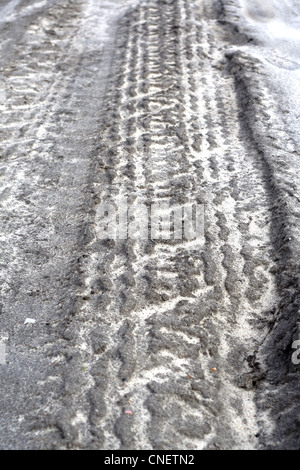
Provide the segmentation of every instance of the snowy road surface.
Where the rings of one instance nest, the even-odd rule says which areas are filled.
[[[299,366],[295,346],[300,339],[299,317],[300,211],[299,133],[300,99],[300,6],[297,0],[0,0],[0,411],[0,448],[10,449],[298,449],[300,443]],[[201,246],[190,240],[146,239],[100,239],[97,223],[100,204],[108,201],[113,204],[126,197],[133,210],[140,204],[167,202],[175,206],[196,203],[205,207],[205,243]]]

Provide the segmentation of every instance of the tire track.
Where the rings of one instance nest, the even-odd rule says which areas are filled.
[[[257,392],[258,408],[261,418],[260,428],[262,433],[261,444],[264,448],[298,448],[298,440],[294,419],[297,405],[293,398],[297,393],[297,371],[291,360],[291,345],[299,336],[297,323],[299,314],[297,281],[298,247],[295,241],[298,233],[297,210],[295,204],[298,192],[297,182],[292,183],[292,190],[289,176],[291,167],[295,156],[298,152],[298,146],[283,120],[279,117],[283,115],[274,105],[274,101],[267,88],[267,79],[265,87],[260,86],[260,92],[253,93],[257,86],[257,78],[265,72],[262,64],[258,59],[250,79],[247,75],[247,85],[244,77],[245,65],[254,59],[246,54],[237,53],[230,56],[231,65],[238,63],[241,68],[241,75],[233,69],[240,101],[244,100],[245,90],[251,90],[252,95],[256,98],[253,105],[247,103],[246,110],[249,125],[247,131],[259,156],[268,191],[271,196],[270,206],[272,210],[271,216],[272,254],[274,265],[272,270],[275,276],[278,301],[268,326],[267,334],[257,353],[258,361],[262,364],[266,380],[261,383]],[[267,123],[261,126],[254,123],[253,113],[265,116]],[[282,146],[277,144],[279,136],[289,144],[283,151]],[[243,79],[243,89],[239,88]],[[252,270],[251,264],[247,269]]]
[[[8,332],[12,374],[4,373],[4,387],[17,386],[12,402],[4,389],[0,404],[6,411],[1,426],[7,433],[2,447],[74,449],[247,449],[298,444],[296,428],[286,429],[298,407],[288,400],[296,397],[296,368],[290,365],[291,341],[296,338],[298,311],[298,212],[295,201],[298,197],[298,180],[289,181],[297,162],[298,143],[271,94],[264,61],[249,50],[250,29],[236,28],[237,17],[231,0],[218,2],[178,0],[126,1],[117,4],[62,0],[30,17],[22,38],[23,46],[16,45],[14,60],[7,60],[3,70],[8,98],[1,115],[2,160],[0,174],[4,185],[1,193],[2,239],[4,246],[0,267],[1,306],[1,331]],[[121,198],[126,198],[134,221],[138,224],[140,204],[166,203],[175,206],[197,203],[205,205],[205,242],[203,246],[192,240],[149,239],[102,240],[99,236],[99,211],[103,202],[117,206]],[[24,318],[37,318],[37,329],[23,329]],[[13,413],[12,429],[6,427]]]
[[[0,371],[4,376],[2,381],[1,406],[5,411],[1,423],[4,437],[0,445],[6,448],[82,448],[92,447],[93,434],[87,425],[87,413],[92,402],[94,415],[103,412],[96,409],[99,392],[95,391],[93,401],[87,395],[93,379],[90,369],[94,368],[95,381],[99,381],[96,360],[101,348],[106,349],[102,332],[98,330],[97,295],[93,296],[94,310],[87,312],[86,272],[84,270],[92,242],[91,235],[92,208],[98,195],[93,192],[92,184],[98,164],[96,149],[99,125],[99,104],[103,102],[104,87],[107,82],[112,46],[104,42],[112,37],[112,28],[108,36],[102,22],[103,8],[93,2],[86,3],[62,1],[36,15],[30,16],[22,40],[22,50],[16,48],[14,61],[7,61],[3,70],[7,98],[1,118],[12,131],[2,143],[2,180],[7,184],[3,192],[1,212],[3,243],[1,277],[1,300],[2,306],[1,329],[9,333],[9,365]],[[24,316],[36,318],[36,328],[24,328]],[[114,27],[120,10],[116,9],[110,12]],[[98,445],[102,436],[100,429],[97,435]],[[7,390],[14,389],[13,397]],[[92,344],[87,341],[86,333]]]

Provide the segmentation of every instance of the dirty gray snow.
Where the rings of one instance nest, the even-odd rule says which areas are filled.
[[[300,339],[299,316],[300,212],[299,131],[300,101],[300,4],[295,0],[0,0],[0,292],[0,340],[1,346],[0,449],[300,449],[299,367],[293,347]],[[200,249],[194,241],[128,238],[103,240],[97,236],[97,207],[106,200],[116,203],[123,196],[134,208],[140,200],[149,203],[169,201],[173,206],[194,203],[205,206],[205,242]]]

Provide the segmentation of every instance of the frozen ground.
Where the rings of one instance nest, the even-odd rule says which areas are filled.
[[[300,208],[299,138],[300,8],[298,1],[218,0],[0,0],[0,292],[0,376],[0,448],[5,449],[299,449],[299,366],[292,361],[294,341],[300,340],[299,316]],[[97,234],[97,211],[102,201],[115,201],[126,196],[133,207],[142,202],[170,201],[174,206],[197,202],[205,205],[205,244],[201,249],[194,242],[163,240],[100,240]]]

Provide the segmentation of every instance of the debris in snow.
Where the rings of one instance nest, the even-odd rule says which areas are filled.
[[[25,326],[27,324],[35,324],[36,322],[36,320],[31,318],[26,318],[25,323],[24,321]]]

